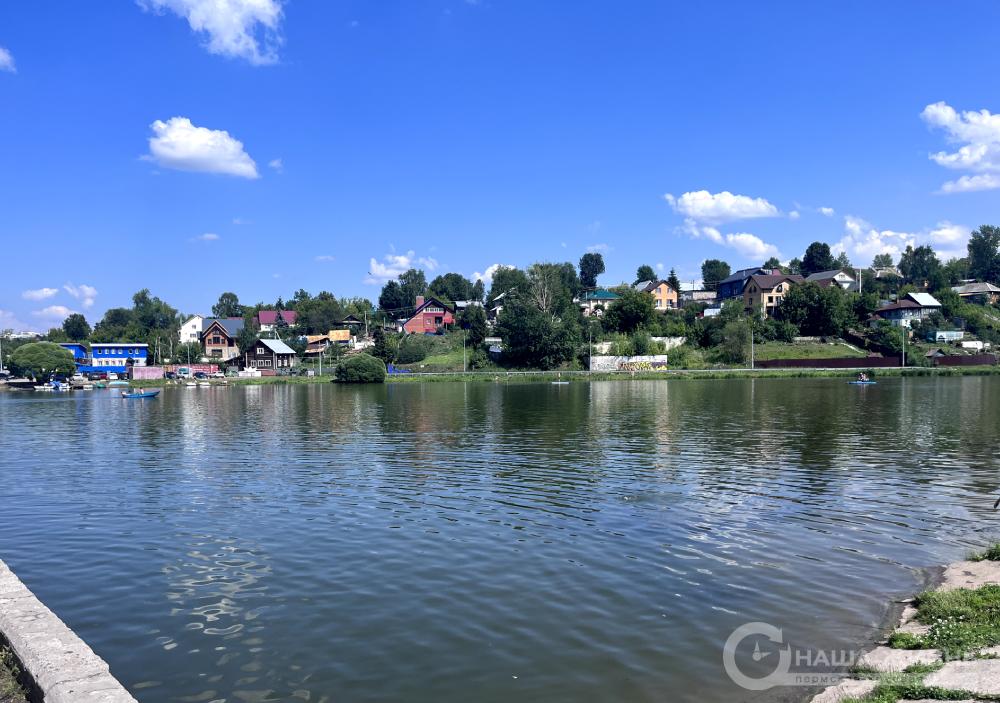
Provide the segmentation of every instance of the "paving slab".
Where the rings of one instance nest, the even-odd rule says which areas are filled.
[[[1000,695],[1000,659],[986,659],[982,660],[948,662],[940,670],[928,675],[924,681],[927,686],[933,686],[957,690],[967,691],[975,695],[984,695],[995,696]]]
[[[865,668],[884,673],[893,672],[901,672],[908,667],[917,664],[932,664],[941,661],[941,653],[937,650],[912,650],[896,649],[884,646],[880,646],[871,651],[864,654],[858,661],[858,665]]]
[[[851,679],[845,680],[834,686],[829,687],[822,692],[813,697],[811,703],[838,703],[847,698],[864,696],[873,691],[877,685],[877,682],[873,680],[858,680]]]
[[[930,630],[930,626],[921,624],[913,621],[910,621],[900,626],[896,631],[897,632],[921,636],[928,634]]]
[[[1000,585],[1000,562],[983,560],[977,562],[967,561],[957,562],[948,566],[945,570],[943,581],[938,590],[947,591],[961,588],[974,589],[991,584]]]

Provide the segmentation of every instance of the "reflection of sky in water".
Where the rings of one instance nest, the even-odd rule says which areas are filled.
[[[996,457],[1000,379],[889,379],[860,391],[837,380],[550,384],[429,384],[347,389],[327,385],[165,390],[156,403],[125,404],[107,394],[38,398],[0,394],[0,470],[0,553],[33,589],[97,650],[144,703],[322,700],[489,701],[664,700],[709,703],[744,699],[721,679],[721,644],[735,626],[756,618],[781,625],[792,642],[838,647],[871,636],[889,600],[918,586],[921,568],[960,555],[995,530],[990,495],[1000,481]]]

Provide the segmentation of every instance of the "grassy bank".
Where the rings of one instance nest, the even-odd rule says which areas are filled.
[[[857,375],[859,369],[756,369],[728,369],[651,371],[634,373],[622,372],[552,371],[540,372],[505,371],[414,373],[387,376],[387,383],[484,382],[535,382],[548,383],[559,380],[574,383],[594,381],[623,380],[679,380],[690,379],[713,380],[756,378],[850,378]],[[875,378],[912,377],[934,377],[1000,375],[1000,366],[977,366],[971,367],[933,368],[929,367],[883,368],[869,370],[869,374]],[[309,377],[302,376],[247,378],[230,378],[225,381],[215,380],[212,384],[237,386],[242,385],[300,384],[327,383],[333,380],[332,375]],[[155,388],[178,384],[161,379],[136,381],[131,385],[142,388]]]

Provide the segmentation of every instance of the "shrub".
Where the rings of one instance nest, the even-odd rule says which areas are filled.
[[[429,344],[421,336],[413,335],[409,335],[400,342],[396,355],[396,362],[402,364],[408,364],[420,362],[427,357]]]
[[[340,383],[384,383],[386,375],[386,366],[380,359],[368,354],[358,354],[344,360],[338,365],[335,376],[336,381]]]

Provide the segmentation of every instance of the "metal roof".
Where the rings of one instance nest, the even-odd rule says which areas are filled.
[[[277,339],[262,339],[264,338],[258,340],[259,343],[264,345],[273,352],[277,354],[295,354],[294,350],[282,341]]]

